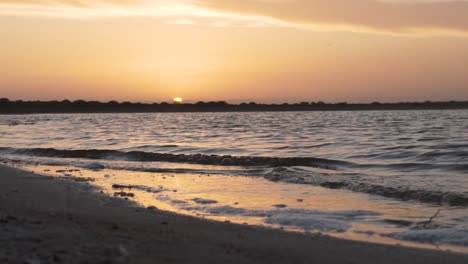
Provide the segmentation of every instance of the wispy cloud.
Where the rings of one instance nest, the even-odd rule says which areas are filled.
[[[208,18],[213,18],[214,22],[209,24],[215,26],[224,26],[233,24],[231,20],[237,20],[248,27],[279,26],[292,26],[320,30],[335,30],[376,32],[396,34],[424,35],[431,34],[444,34],[468,36],[468,0],[462,0],[71,0],[70,0],[5,0],[0,3],[0,14],[69,17],[147,16],[172,17],[169,21],[175,24],[193,24],[184,22],[190,21],[196,23],[195,18],[199,17]]]
[[[123,5],[134,4],[142,1],[134,0],[3,0],[1,4],[24,5],[34,5],[38,6],[43,5],[48,5],[52,6],[57,5],[64,5],[82,7],[91,7],[96,5],[105,4],[112,4]]]
[[[206,8],[193,4],[191,0],[80,0],[7,0],[4,2],[0,2],[0,15],[36,16],[43,17],[79,18],[132,17],[161,17],[166,24],[175,25],[193,25],[197,24],[216,27],[245,27],[247,28],[273,26],[285,26],[287,23],[268,17],[248,15],[240,13],[219,11],[214,9]]]
[[[164,0],[76,0],[7,0],[0,2],[0,14],[40,16],[53,16],[74,18],[79,17],[128,16],[167,16],[180,15],[192,12],[197,13],[197,10],[203,11],[202,8],[192,7],[185,5],[185,0],[174,0],[170,1]],[[214,13],[216,12],[206,10],[205,13]]]
[[[305,26],[317,26],[340,29],[367,31],[377,31],[406,34],[432,33],[437,34],[468,34],[468,1],[456,0],[340,0],[246,0],[242,1],[234,0],[194,0],[195,4],[201,7],[220,11],[240,14],[265,16]]]

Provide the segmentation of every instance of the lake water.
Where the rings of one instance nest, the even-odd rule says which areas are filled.
[[[348,112],[196,113],[18,115],[0,116],[0,158],[5,162],[55,176],[76,177],[92,177],[95,184],[112,194],[112,184],[132,185],[136,201],[146,206],[153,205],[165,209],[197,216],[242,223],[257,224],[313,232],[324,232],[348,238],[388,242],[403,241],[419,244],[444,245],[464,250],[468,247],[468,110],[452,111],[382,111]],[[440,210],[431,222],[424,223]],[[67,171],[78,167],[79,171]]]

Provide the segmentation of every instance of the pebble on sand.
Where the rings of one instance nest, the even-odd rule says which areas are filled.
[[[273,207],[280,208],[285,208],[288,206],[284,204],[276,204],[274,205],[273,206]]]

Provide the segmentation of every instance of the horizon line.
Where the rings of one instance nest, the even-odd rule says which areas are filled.
[[[273,105],[296,104],[348,104],[352,105],[367,104],[394,104],[417,103],[421,104],[428,103],[464,103],[468,102],[468,98],[461,100],[437,100],[397,101],[393,102],[385,101],[379,101],[379,100],[364,102],[355,102],[339,101],[331,102],[320,100],[316,101],[312,101],[305,100],[293,102],[260,102],[253,100],[234,100],[238,102],[236,103],[231,101],[223,100],[184,100],[181,104],[180,102],[156,101],[133,101],[111,100],[102,100],[72,99],[50,100],[18,99],[0,98],[0,104],[6,102],[32,102],[49,103],[56,102],[61,103],[66,102],[73,103],[77,102],[96,103],[107,104],[111,103],[125,104],[123,103],[138,104],[169,104],[192,105],[200,103],[221,103],[229,105],[255,104],[260,105]]]

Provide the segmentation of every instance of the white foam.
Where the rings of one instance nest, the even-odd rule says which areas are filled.
[[[468,246],[468,230],[462,229],[430,229],[426,230],[413,230],[388,234],[386,236],[398,239],[422,243],[439,244],[448,244],[462,246]]]
[[[183,200],[181,200],[173,199],[166,195],[158,195],[156,198],[157,200],[168,203],[169,204],[176,206],[182,209],[186,209],[185,208],[181,208],[182,206],[188,204],[188,202]]]
[[[243,215],[245,214],[247,210],[243,208],[238,208],[230,206],[219,206],[215,207],[212,207],[208,209],[207,208],[207,212],[215,215]]]
[[[347,222],[326,217],[316,215],[290,214],[277,214],[266,218],[265,222],[271,224],[276,224],[286,226],[301,228],[305,230],[330,231],[340,232],[344,232],[352,226]]]
[[[276,224],[293,227],[300,228],[307,230],[314,230],[327,232],[331,231],[338,232],[344,232],[351,227],[352,220],[367,216],[375,216],[381,214],[377,212],[360,210],[338,211],[324,211],[316,210],[294,209],[289,209],[285,210],[274,210],[267,212],[270,216],[266,218],[265,223]]]
[[[182,210],[188,210],[211,215],[229,215],[234,216],[263,217],[265,223],[303,229],[308,231],[313,230],[325,232],[344,232],[351,227],[350,222],[366,216],[372,216],[381,215],[377,212],[360,210],[338,211],[323,211],[317,210],[295,209],[254,210],[252,210],[224,205],[226,206],[210,206],[217,201],[199,198],[192,199],[192,205],[186,201],[172,199],[168,196],[157,196],[158,200],[168,203]],[[201,204],[195,206],[193,203]]]

